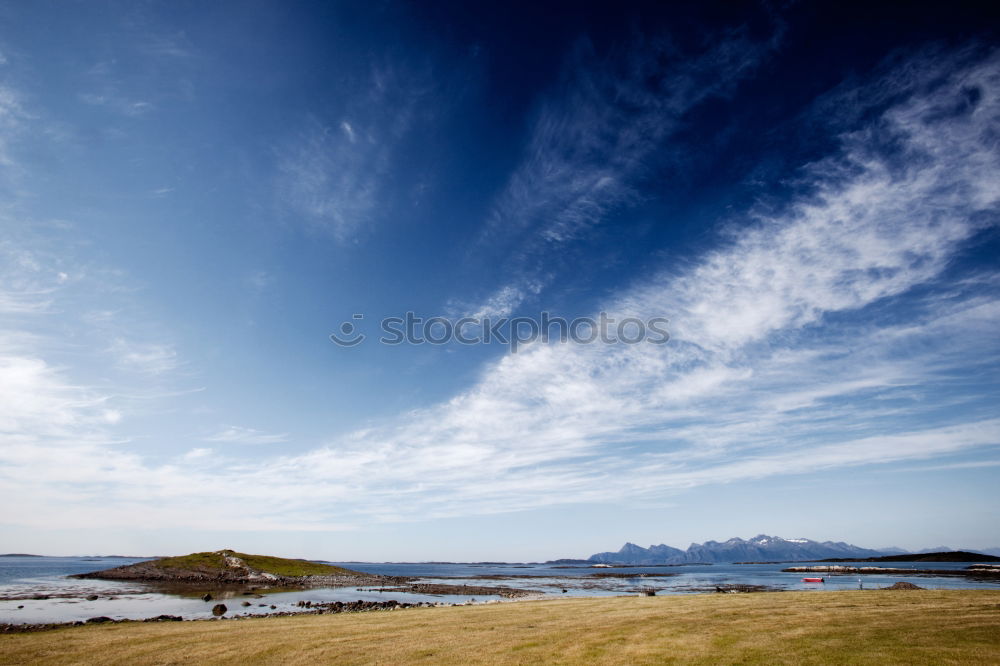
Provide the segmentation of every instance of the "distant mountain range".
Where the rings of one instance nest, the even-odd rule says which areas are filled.
[[[693,543],[685,550],[662,544],[644,548],[632,543],[626,543],[619,551],[596,553],[584,562],[597,563],[644,565],[667,564],[774,561],[806,561],[835,558],[865,558],[904,554],[908,552],[899,548],[869,549],[842,542],[819,542],[805,538],[789,539],[761,534],[748,540],[733,538],[724,542],[710,541],[701,544]],[[919,552],[953,550],[944,547]],[[988,554],[1000,554],[989,551],[976,551]]]

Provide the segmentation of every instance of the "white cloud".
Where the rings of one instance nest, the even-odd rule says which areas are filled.
[[[180,31],[171,34],[153,33],[144,34],[139,37],[137,45],[140,52],[155,58],[189,60],[197,57],[198,51],[184,31]]]
[[[14,146],[22,134],[26,122],[30,120],[30,116],[23,106],[22,96],[18,90],[6,85],[0,85],[0,185],[18,182],[24,174],[14,154]]]
[[[58,370],[39,358],[10,352],[6,348],[0,356],[0,402],[4,406],[0,410],[0,433],[30,433],[48,436],[59,436],[72,432],[77,428],[97,426],[106,421],[100,410],[107,401],[107,396],[69,384]],[[9,340],[0,339],[0,346],[10,349]]]
[[[536,281],[529,281],[520,286],[507,285],[500,288],[484,301],[476,306],[465,305],[461,310],[463,315],[477,319],[488,318],[495,321],[500,318],[509,317],[519,305],[532,295],[536,295],[542,290],[542,284]],[[477,308],[469,311],[470,306]]]
[[[349,140],[353,143],[356,139],[354,131],[352,125],[346,121],[342,121],[340,126]]]
[[[47,311],[51,306],[51,297],[55,290],[69,278],[67,274],[45,265],[42,258],[9,240],[2,240],[0,244],[0,277],[4,286],[0,291],[0,313],[10,316],[17,315],[39,314]],[[11,220],[0,220],[10,224]]]
[[[685,115],[710,98],[728,95],[765,58],[770,45],[751,41],[739,31],[719,37],[711,47],[693,57],[679,59],[674,45],[638,40],[627,53],[602,58],[595,54],[589,42],[582,41],[564,71],[570,73],[539,110],[523,159],[495,203],[480,240],[493,253],[499,246],[509,252],[509,284],[500,286],[490,300],[509,290],[538,293],[553,277],[547,269],[548,262],[610,213],[639,201],[638,181],[647,176],[650,159],[664,160],[670,150],[667,139],[682,127]]]
[[[444,404],[412,415],[394,428],[379,429],[282,463],[280,472],[317,486],[364,478],[368,511],[385,516],[410,515],[398,500],[422,516],[510,510],[554,503],[608,500],[699,485],[801,471],[925,458],[1000,443],[1000,423],[975,412],[976,395],[958,392],[943,398],[969,368],[998,360],[992,330],[1000,317],[1000,303],[970,280],[947,300],[908,298],[916,312],[895,326],[829,318],[888,302],[937,279],[966,241],[994,219],[1000,196],[1000,157],[987,137],[996,133],[1000,96],[996,56],[952,75],[945,85],[892,107],[880,118],[916,156],[904,173],[870,151],[864,134],[845,135],[842,153],[807,170],[813,193],[737,234],[724,246],[681,271],[669,271],[607,305],[617,315],[668,316],[674,343],[663,347],[537,345],[488,367],[479,384]],[[930,121],[931,113],[970,84],[983,88],[980,106],[970,115]]]
[[[124,96],[110,88],[101,93],[80,93],[79,98],[83,103],[93,106],[103,107],[126,116],[140,116],[154,109],[153,104],[147,101],[131,99]]]
[[[329,124],[315,116],[307,120],[294,138],[278,148],[276,190],[279,206],[310,226],[328,233],[341,242],[352,240],[378,216],[377,206],[386,200],[383,182],[390,172],[392,157],[400,140],[410,131],[416,105],[426,93],[418,78],[392,68],[375,69],[370,84],[350,100],[349,106],[356,118]]]
[[[964,469],[979,469],[990,468],[1000,466],[1000,460],[977,460],[955,463],[904,468],[900,471],[912,472],[935,471],[948,471]]]
[[[204,459],[212,455],[213,451],[209,448],[196,448],[190,450],[183,455],[183,459],[186,461],[199,460]]]
[[[398,421],[352,433],[306,453],[227,457],[194,449],[162,465],[122,449],[108,433],[106,394],[76,385],[37,354],[13,353],[3,369],[0,403],[0,496],[7,507],[29,500],[31,510],[10,512],[6,521],[37,526],[132,526],[136,520],[191,529],[330,530],[371,522],[504,512],[570,503],[657,499],[690,487],[811,471],[914,461],[993,450],[1000,445],[1000,424],[974,374],[997,367],[1000,355],[995,333],[1000,316],[996,271],[941,281],[955,259],[980,230],[995,223],[1000,195],[1000,160],[994,140],[1000,129],[1000,57],[994,56],[928,81],[877,119],[913,157],[904,169],[871,150],[863,133],[844,135],[841,153],[806,170],[811,193],[732,232],[724,245],[683,267],[669,269],[604,304],[612,315],[667,316],[673,340],[666,346],[535,344],[485,367],[477,383],[443,403],[402,416]],[[945,118],[936,113],[970,85],[983,91],[975,110]],[[222,442],[284,437],[231,425],[209,439]]]
[[[125,369],[150,375],[161,375],[175,370],[179,364],[178,354],[172,345],[168,344],[129,341],[122,338],[114,340],[108,351],[114,356],[118,365]]]
[[[386,167],[384,148],[372,142],[355,151],[351,141],[339,136],[317,121],[313,121],[303,132],[293,147],[286,149],[279,164],[279,195],[286,206],[312,224],[327,231],[341,241],[351,238],[355,232],[368,218],[375,203],[378,182]]]
[[[205,441],[250,444],[267,444],[284,442],[288,440],[288,434],[272,434],[251,428],[236,426],[228,426],[205,438]]]

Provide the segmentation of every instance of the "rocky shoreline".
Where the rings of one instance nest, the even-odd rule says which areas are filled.
[[[472,600],[461,603],[435,602],[401,602],[393,599],[385,601],[343,601],[326,602],[298,601],[295,609],[264,613],[245,613],[226,616],[230,609],[224,604],[218,604],[212,609],[214,617],[185,618],[181,616],[164,614],[143,619],[115,619],[105,616],[97,616],[84,620],[56,623],[0,623],[0,634],[23,633],[47,631],[63,628],[89,625],[164,622],[197,622],[234,621],[248,619],[346,613],[399,611],[408,609],[479,605],[502,602],[497,600],[479,601]],[[451,594],[460,589],[467,593],[495,595],[498,588],[450,585],[419,584],[396,589],[405,592],[417,591],[429,594]],[[740,584],[726,584],[691,588],[691,591],[736,594],[788,591],[769,586]],[[542,592],[509,588],[501,588],[515,593],[508,598],[543,597]],[[899,582],[883,590],[921,590],[924,589],[907,582]],[[650,595],[648,589],[636,589],[629,592]],[[390,587],[379,591],[391,591]],[[420,587],[412,591],[410,587]],[[911,569],[902,571],[912,573]]]
[[[983,578],[992,580],[1000,578],[1000,568],[989,565],[972,566],[964,569],[922,569],[879,567],[868,566],[862,567],[856,567],[840,565],[824,565],[820,566],[801,566],[782,569],[783,572],[802,573],[865,574],[945,576],[952,576],[976,578]]]
[[[69,627],[99,624],[113,624],[186,621],[187,622],[207,622],[223,620],[238,620],[254,618],[285,617],[289,616],[384,611],[391,611],[422,607],[434,607],[440,605],[428,602],[402,602],[391,600],[382,602],[357,600],[349,602],[300,602],[297,606],[303,610],[282,611],[271,613],[251,613],[224,617],[228,610],[224,605],[215,618],[186,618],[175,615],[161,615],[140,620],[126,619],[117,620],[104,616],[93,617],[86,620],[58,623],[30,624],[0,624],[0,634],[23,633],[52,630]],[[444,604],[448,605],[467,605],[465,604]]]
[[[361,588],[363,591],[388,592],[434,595],[465,595],[498,596],[509,599],[540,595],[545,593],[537,590],[504,586],[493,586],[457,585],[434,583],[409,583],[405,585],[389,587]]]

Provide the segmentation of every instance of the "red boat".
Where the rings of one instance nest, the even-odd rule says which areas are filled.
[[[815,583],[822,583],[824,582],[824,578],[820,577],[810,577],[806,578],[802,578],[802,582]]]

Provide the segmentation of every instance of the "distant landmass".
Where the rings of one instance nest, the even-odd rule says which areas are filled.
[[[593,563],[589,560],[585,559],[565,558],[560,559],[545,561],[544,564],[555,565],[588,565]]]
[[[0,557],[42,557],[44,556],[34,554],[18,553],[8,553],[6,554],[0,554]]]
[[[831,558],[820,561],[846,561],[869,562],[1000,562],[1000,557],[992,555],[966,551],[942,551],[944,552],[898,554],[865,558]]]
[[[913,555],[964,552],[970,552],[974,554],[982,554],[996,556],[1000,556],[1000,548],[976,548],[962,547],[956,548],[948,546],[937,546],[913,551],[908,551],[904,549],[894,547],[880,548],[877,549],[885,555]]]
[[[915,551],[915,554],[930,554],[942,552],[970,552],[976,554],[985,554],[1000,557],[1000,548],[994,548],[976,549],[964,547],[962,548],[953,548],[945,546],[945,547],[932,548]],[[886,553],[890,555],[894,553]]]
[[[646,548],[627,542],[618,552],[603,552],[592,555],[585,561],[593,563],[645,565],[664,564],[782,561],[814,561],[824,559],[870,558],[884,556],[886,552],[861,547],[843,542],[819,542],[806,538],[789,539],[761,534],[748,540],[733,538],[724,542],[710,541],[701,544],[693,543],[685,550],[662,544]]]

